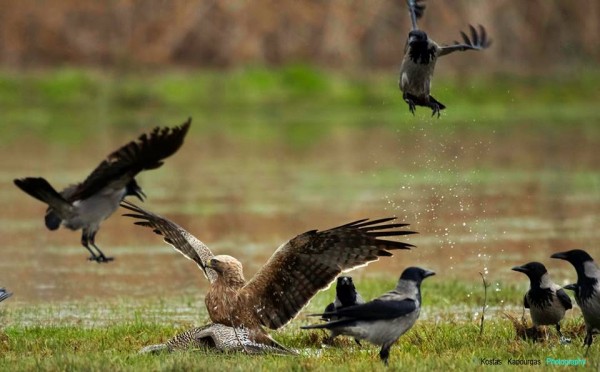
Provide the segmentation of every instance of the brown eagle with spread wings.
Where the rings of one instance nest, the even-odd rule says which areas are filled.
[[[318,291],[328,287],[340,273],[392,255],[389,251],[415,247],[409,243],[380,239],[384,237],[409,235],[416,232],[398,229],[409,224],[390,223],[395,217],[372,220],[364,219],[323,231],[313,230],[299,235],[280,246],[262,268],[248,281],[244,278],[242,264],[230,255],[214,255],[206,245],[175,223],[145,210],[127,201],[122,201],[121,206],[133,212],[125,215],[139,220],[135,224],[152,228],[155,233],[164,236],[164,241],[198,265],[208,279],[211,285],[204,299],[211,322],[233,327],[244,327],[252,332],[255,341],[270,344],[274,341],[262,328],[278,329],[293,319]]]

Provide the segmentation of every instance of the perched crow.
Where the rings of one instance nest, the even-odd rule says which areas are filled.
[[[561,287],[552,282],[544,265],[538,262],[531,262],[524,265],[513,267],[512,270],[526,274],[530,280],[530,288],[524,296],[524,307],[529,309],[534,326],[547,325],[555,325],[560,338],[561,343],[567,343],[571,341],[564,337],[560,330],[560,322],[564,317],[566,310],[572,309],[572,304],[570,298]]]
[[[435,274],[431,271],[416,267],[408,267],[401,275],[396,288],[365,304],[353,306],[322,314],[313,314],[317,316],[332,317],[338,317],[338,320],[333,320],[327,323],[301,327],[305,329],[328,329],[339,334],[352,336],[358,339],[365,339],[374,344],[382,346],[380,353],[381,360],[387,365],[391,346],[407,331],[413,326],[419,316],[421,304],[421,293],[420,289],[421,283],[424,279]]]
[[[59,193],[43,178],[28,177],[14,180],[15,185],[31,196],[47,204],[45,223],[48,230],[56,230],[62,225],[71,230],[82,230],[81,244],[90,252],[90,259],[100,263],[111,261],[113,257],[107,257],[95,244],[95,237],[102,221],[108,218],[118,207],[120,202],[127,196],[135,196],[143,201],[144,194],[134,178],[141,171],[159,168],[163,164],[163,160],[176,152],[181,146],[190,126],[191,119],[178,127],[170,128],[156,128],[149,134],[142,134],[137,141],[133,141],[113,152],[81,183],[69,186]],[[96,249],[97,253],[92,250],[90,245]]]
[[[587,346],[586,356],[593,341],[593,333],[600,330],[600,270],[597,265],[589,254],[582,250],[577,249],[553,254],[551,258],[561,259],[570,262],[574,267],[577,273],[578,278],[575,286],[571,287],[575,293],[575,298],[577,303],[581,309],[586,326],[586,336],[583,344]]]
[[[6,299],[12,296],[12,293],[7,291],[5,288],[0,288],[0,302],[1,302]]]
[[[484,28],[480,24],[477,31],[476,27],[470,26],[470,38],[466,33],[461,32],[463,42],[454,41],[454,45],[446,46],[439,46],[435,41],[431,40],[425,32],[418,29],[416,21],[423,15],[425,6],[421,3],[425,0],[407,0],[412,22],[412,29],[409,33],[404,56],[400,69],[399,80],[399,87],[403,94],[403,98],[409,106],[410,111],[414,114],[417,105],[432,108],[432,116],[436,114],[440,117],[440,111],[446,107],[430,95],[431,82],[437,58],[456,51],[481,50],[489,47],[491,43]]]
[[[364,300],[356,290],[351,276],[341,276],[337,278],[336,291],[336,299],[326,307],[324,311],[324,314],[335,312],[336,310],[355,305],[364,304]],[[339,319],[335,316],[324,315],[321,319],[327,321]],[[333,330],[331,330],[331,335],[326,342],[331,342],[338,334]],[[360,346],[360,341],[355,338],[355,340]]]

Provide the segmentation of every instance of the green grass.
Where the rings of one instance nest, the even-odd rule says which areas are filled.
[[[194,119],[194,130],[207,134],[218,134],[260,143],[286,141],[289,145],[302,147],[319,137],[332,133],[337,128],[357,128],[378,126],[391,130],[414,128],[415,119],[409,113],[396,86],[395,72],[375,72],[364,74],[319,70],[303,65],[293,65],[276,69],[253,67],[230,71],[186,71],[178,70],[156,71],[115,72],[69,68],[29,73],[0,71],[0,104],[4,124],[0,128],[0,144],[27,134],[42,136],[49,140],[73,143],[101,128],[114,127],[124,128],[160,124],[174,124],[191,115]],[[511,126],[527,124],[550,130],[557,124],[587,123],[587,130],[597,133],[598,109],[600,75],[599,71],[584,71],[575,76],[563,75],[549,77],[471,76],[469,80],[437,77],[433,94],[448,107],[440,122],[471,128],[510,130]],[[429,110],[422,108],[417,111],[418,121],[429,120]],[[445,124],[437,129],[444,131]]]
[[[223,354],[202,350],[196,350],[156,355],[138,355],[136,351],[147,345],[164,342],[176,334],[190,327],[208,322],[202,304],[192,320],[175,320],[173,316],[176,305],[195,302],[189,298],[175,298],[168,300],[121,300],[115,303],[96,302],[70,305],[69,309],[75,313],[79,310],[86,320],[82,321],[75,316],[57,321],[57,313],[66,306],[59,304],[50,304],[27,306],[4,306],[0,314],[0,321],[7,325],[0,330],[0,370],[100,370],[123,371],[152,370],[348,370],[352,371],[384,370],[378,358],[379,348],[366,342],[360,348],[350,339],[341,337],[331,346],[322,347],[325,332],[300,330],[298,326],[312,322],[305,315],[323,308],[333,296],[334,291],[332,287],[326,292],[319,294],[300,317],[281,330],[272,332],[273,336],[284,345],[298,350],[300,355],[296,357],[285,357],[269,355],[249,356],[242,353]],[[550,330],[548,339],[542,343],[517,339],[514,327],[504,314],[520,315],[519,304],[525,287],[513,285],[505,286],[500,292],[489,289],[484,333],[480,335],[479,321],[483,294],[482,284],[457,281],[443,282],[434,277],[423,284],[424,308],[422,317],[414,328],[401,338],[391,351],[390,366],[395,369],[429,370],[442,368],[464,370],[482,368],[481,359],[499,359],[507,369],[521,367],[508,365],[510,359],[538,360],[545,367],[547,358],[564,359],[583,358],[582,337],[582,320],[579,312],[569,315],[563,323],[563,332],[574,339],[571,345],[560,345],[554,331]],[[358,287],[365,297],[370,298],[390,288],[394,284],[390,278],[361,279]],[[588,365],[598,366],[598,353],[595,346],[587,360]],[[37,324],[30,319],[37,317]]]

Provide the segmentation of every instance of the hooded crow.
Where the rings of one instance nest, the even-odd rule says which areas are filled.
[[[47,204],[45,224],[49,230],[57,230],[61,224],[72,231],[82,229],[81,243],[90,253],[89,259],[99,263],[112,261],[113,257],[108,257],[95,245],[95,237],[102,221],[112,215],[126,196],[137,196],[142,202],[145,195],[134,178],[141,171],[159,168],[163,164],[163,160],[176,152],[181,146],[191,124],[191,118],[180,126],[172,128],[156,128],[149,134],[142,134],[137,141],[132,141],[107,156],[83,182],[68,187],[59,193],[42,177],[29,177],[14,180],[15,185],[31,196]],[[97,254],[89,247],[95,247]]]
[[[571,299],[560,286],[552,282],[544,265],[538,262],[530,262],[524,265],[512,267],[512,270],[523,273],[528,276],[530,283],[530,288],[526,293],[524,297],[524,307],[529,309],[534,326],[549,325],[555,325],[557,331],[559,335],[561,343],[566,343],[571,341],[564,337],[560,330],[560,322],[564,317],[566,311],[572,308]]]
[[[409,106],[409,110],[414,114],[417,105],[432,108],[432,115],[440,116],[440,111],[446,107],[430,95],[431,83],[437,58],[457,51],[476,50],[486,49],[491,45],[491,41],[487,37],[486,31],[480,24],[478,29],[470,25],[470,37],[461,30],[462,42],[455,41],[453,46],[439,46],[435,41],[431,40],[425,32],[418,29],[417,19],[422,17],[426,6],[421,3],[425,0],[407,0],[412,22],[412,29],[409,33],[404,56],[400,69],[399,80],[399,87],[403,94],[403,98]]]
[[[391,346],[406,332],[414,325],[419,316],[421,304],[421,295],[420,286],[424,279],[435,274],[435,272],[416,267],[409,267],[403,271],[395,289],[390,291],[367,303],[340,309],[322,314],[312,314],[316,316],[335,317],[339,318],[327,323],[300,327],[304,329],[328,329],[337,334],[349,335],[359,339],[365,339],[374,344],[382,346],[380,353],[381,360],[387,365]]]
[[[364,304],[365,302],[356,289],[351,276],[341,276],[337,278],[336,289],[336,299],[326,307],[324,311],[324,314],[330,313],[343,308],[356,305]],[[324,315],[321,319],[327,321],[339,319],[335,316]],[[338,335],[334,330],[331,330],[331,335],[327,341],[330,342]],[[360,346],[360,341],[356,339],[355,340]]]
[[[576,249],[568,251],[556,253],[550,257],[553,258],[565,260],[572,264],[576,271],[578,276],[576,285],[571,287],[575,293],[575,298],[577,303],[581,309],[586,326],[586,336],[583,344],[587,346],[586,356],[593,341],[593,333],[600,331],[600,269],[589,254],[583,250]]]
[[[0,302],[1,302],[6,299],[12,296],[12,293],[7,291],[5,288],[0,288]]]

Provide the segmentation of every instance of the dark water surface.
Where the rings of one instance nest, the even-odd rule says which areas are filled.
[[[479,272],[484,272],[495,284],[524,279],[509,270],[511,266],[533,260],[543,261],[555,274],[557,282],[572,281],[576,275],[566,263],[548,259],[553,252],[582,247],[600,259],[600,131],[596,122],[546,126],[540,123],[511,124],[497,130],[476,124],[450,126],[442,121],[417,122],[413,127],[397,129],[373,127],[336,129],[299,145],[275,140],[257,140],[204,134],[193,128],[183,148],[158,170],[145,172],[137,179],[148,196],[143,207],[174,220],[207,244],[215,253],[232,254],[244,262],[246,278],[250,278],[282,242],[309,229],[323,229],[361,218],[395,216],[420,233],[405,240],[419,247],[373,264],[352,274],[358,276],[389,275],[391,283],[407,265],[420,265],[437,271],[440,277],[479,281]],[[146,298],[203,293],[207,284],[199,269],[147,229],[135,226],[120,210],[102,225],[96,241],[106,254],[117,257],[110,265],[87,262],[87,251],[79,245],[80,233],[62,229],[51,233],[43,225],[44,205],[15,188],[12,179],[25,176],[43,176],[58,188],[83,179],[110,152],[142,132],[105,128],[98,137],[86,137],[79,143],[45,142],[43,138],[26,135],[0,146],[0,284],[15,292],[11,306],[30,303],[112,299],[123,297]],[[176,118],[174,125],[185,118]]]

